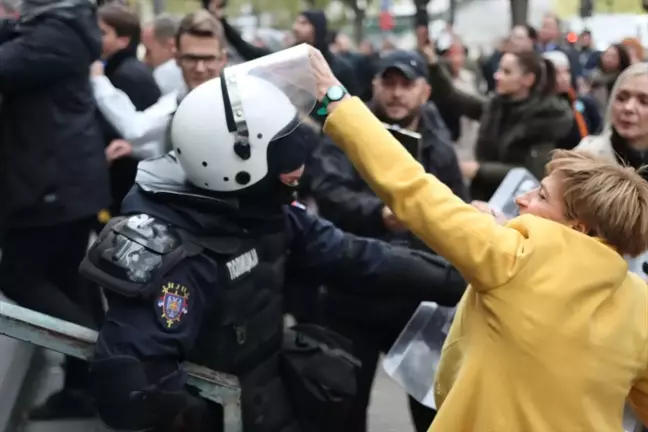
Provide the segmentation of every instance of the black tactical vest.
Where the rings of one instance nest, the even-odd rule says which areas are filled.
[[[283,339],[283,291],[285,262],[287,258],[288,240],[285,231],[242,240],[236,252],[225,255],[206,248],[202,253],[211,260],[217,268],[218,281],[215,295],[205,311],[201,328],[188,360],[214,370],[237,375],[242,385],[242,412],[245,432],[277,432],[296,431],[290,403],[281,375],[279,360]]]

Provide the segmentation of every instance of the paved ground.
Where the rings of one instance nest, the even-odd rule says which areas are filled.
[[[370,411],[369,426],[370,432],[409,432],[414,430],[410,420],[409,412],[405,395],[398,385],[393,382],[383,371],[380,366],[379,371],[373,390]]]

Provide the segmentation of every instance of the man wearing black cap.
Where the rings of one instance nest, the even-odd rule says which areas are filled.
[[[376,116],[383,121],[426,170],[439,178],[461,198],[467,201],[468,195],[448,133],[434,105],[427,103],[431,90],[427,80],[427,69],[425,60],[416,52],[397,50],[381,58],[376,76],[373,81],[373,98],[369,105]],[[355,170],[342,151],[328,141],[324,141],[313,157],[311,188],[321,215],[343,229],[356,235],[375,238],[423,250],[428,249],[402,226],[392,213],[370,189]],[[367,429],[366,414],[378,359],[382,353],[388,351],[422,299],[410,297],[394,300],[373,296],[369,299],[330,289],[324,295],[324,311],[326,324],[353,341],[356,355],[363,364],[358,381],[358,394],[351,419],[347,423],[349,432],[361,432]],[[410,398],[410,406],[417,431],[427,431],[435,413]],[[449,285],[445,292],[439,291],[435,300],[438,304],[453,305],[462,294]]]

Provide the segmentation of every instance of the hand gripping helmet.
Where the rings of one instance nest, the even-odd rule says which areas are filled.
[[[170,136],[178,161],[189,181],[197,187],[218,192],[235,192],[254,186],[268,175],[268,147],[271,142],[292,132],[299,124],[299,113],[309,114],[315,104],[315,85],[306,46],[298,46],[250,62],[226,68],[220,78],[213,79],[197,87],[182,100],[171,122]]]

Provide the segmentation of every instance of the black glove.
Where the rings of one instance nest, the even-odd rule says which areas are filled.
[[[11,39],[17,35],[15,31],[17,26],[17,20],[8,18],[0,19],[0,44],[5,42]]]
[[[185,398],[185,408],[178,414],[173,422],[173,427],[170,432],[213,432],[211,415],[210,415],[207,404],[204,400],[199,397],[186,393]]]
[[[177,371],[160,380],[155,386],[150,386],[139,392],[135,392],[132,396],[140,399],[145,403],[157,426],[155,430],[161,432],[213,432],[210,412],[206,402],[198,396],[191,393],[183,387],[177,390],[173,390],[177,384],[178,375],[184,375],[183,371]]]

